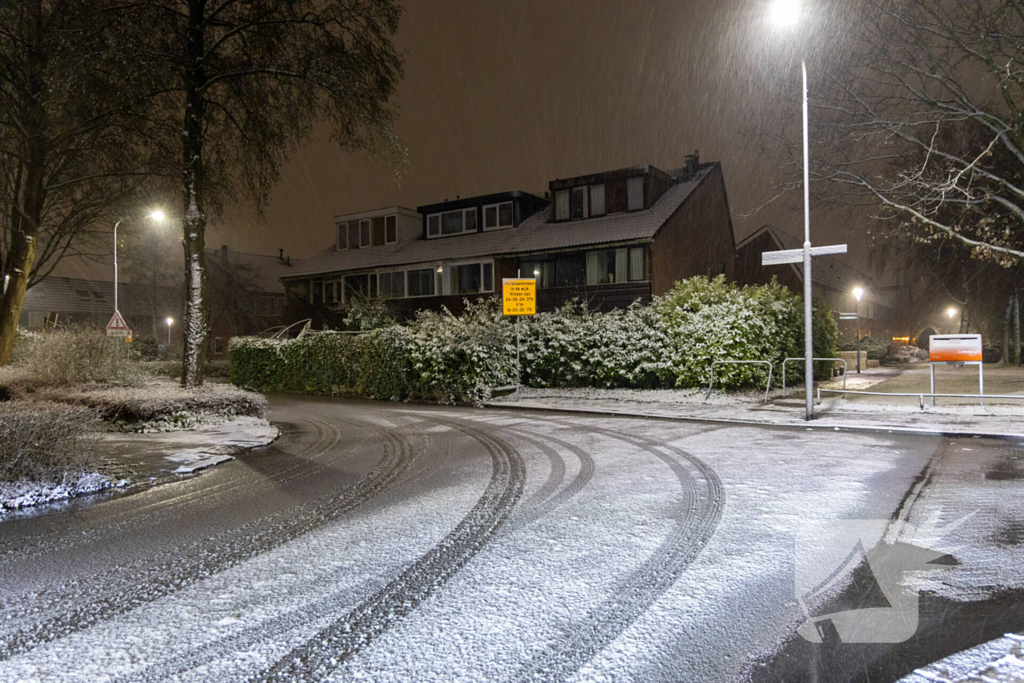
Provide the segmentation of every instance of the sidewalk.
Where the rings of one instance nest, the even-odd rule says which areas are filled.
[[[766,406],[763,391],[713,392],[709,400],[704,400],[706,390],[649,390],[545,389],[524,388],[518,401],[512,395],[485,402],[487,407],[575,412],[604,415],[619,415],[651,418],[799,427],[1013,438],[1024,437],[1024,400],[985,399],[985,407],[970,399],[939,399],[936,408],[926,399],[926,409],[921,411],[917,397],[854,396],[824,395],[821,404],[815,406],[815,420],[809,423],[805,419],[804,391],[790,387],[785,400],[780,389],[773,389]],[[847,377],[847,389],[891,393],[929,392],[928,365],[922,364],[905,369],[877,368]],[[1024,372],[1017,368],[986,368],[986,393],[1024,394]],[[978,393],[976,368],[942,369],[939,373],[937,391],[941,393]],[[842,390],[842,378],[819,385],[823,388]]]

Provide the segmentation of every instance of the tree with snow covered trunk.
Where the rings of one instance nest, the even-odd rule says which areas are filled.
[[[143,179],[146,124],[138,116],[142,100],[135,94],[149,89],[139,85],[140,71],[112,40],[107,30],[110,7],[105,3],[86,0],[5,0],[0,3],[0,286],[0,366],[10,362],[26,290],[47,276],[62,257],[73,254],[109,253],[113,215]]]
[[[400,9],[392,0],[145,0],[126,4],[122,18],[125,30],[145,31],[153,39],[151,48],[139,54],[167,83],[154,98],[154,110],[165,117],[165,129],[177,137],[186,279],[186,302],[182,383],[187,387],[202,385],[208,332],[207,273],[204,251],[208,208],[233,197],[239,189],[261,209],[287,151],[325,125],[334,141],[348,150],[366,149],[387,155],[398,169],[404,162],[406,153],[392,132],[393,114],[389,101],[402,74],[402,62],[391,41],[398,24]]]

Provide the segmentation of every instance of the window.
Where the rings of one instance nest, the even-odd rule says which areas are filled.
[[[334,280],[325,282],[324,299],[325,303],[330,304],[339,303],[341,300],[341,282],[337,280]]]
[[[555,286],[555,260],[522,262],[519,267],[522,277],[536,279],[538,288],[549,288]]]
[[[89,291],[83,290],[76,290],[76,293],[80,299],[88,300],[90,299],[90,295]]]
[[[555,192],[555,220],[557,221],[570,220],[570,202],[569,191],[563,191]]]
[[[311,285],[312,291],[312,304],[320,304],[324,303],[324,281],[319,279],[317,280],[313,280]]]
[[[627,281],[627,268],[628,264],[627,249],[611,249],[605,250],[586,252],[586,285],[610,284]]]
[[[571,189],[571,201],[570,214],[572,220],[584,219],[588,217],[587,202],[587,186],[577,187]]]
[[[381,216],[372,219],[372,242],[373,246],[382,246],[385,242],[385,218]]]
[[[369,296],[370,287],[369,286],[369,277],[366,273],[359,275],[348,275],[344,277],[344,291],[345,301],[349,302],[354,298],[364,298]]]
[[[605,203],[605,184],[591,185],[589,189],[590,199],[590,216],[602,216],[606,214]]]
[[[348,223],[348,249],[354,249],[359,248],[359,225],[355,222]]]
[[[489,230],[513,227],[513,206],[512,202],[505,202],[505,203],[489,205],[484,207],[484,229]]]
[[[557,258],[555,262],[555,287],[570,287],[583,285],[585,281],[586,270],[585,265],[585,259],[582,253],[577,253]]]
[[[405,296],[405,271],[397,271],[395,272],[378,274],[379,294],[382,298],[401,298]]]
[[[438,214],[434,214],[428,217],[428,237],[447,236],[477,231],[477,211],[475,207],[468,209],[450,211]]]
[[[634,178],[629,178],[627,182],[627,210],[630,211],[640,210],[644,208],[643,191],[643,177],[636,177]]]
[[[303,305],[309,303],[309,284],[308,280],[296,280],[286,282],[285,287],[286,293],[286,297],[289,303],[293,305]]]
[[[450,267],[451,294],[473,294],[483,292],[493,291],[493,263],[472,263],[470,264],[460,264]]]
[[[213,337],[213,354],[221,354],[224,352],[222,338],[220,337]]]
[[[365,248],[371,246],[371,221],[367,219],[359,221],[360,235],[360,241],[359,243],[361,248]]]
[[[386,216],[385,223],[385,244],[397,243],[397,215]]]
[[[337,241],[336,250],[344,250],[348,248],[348,223],[337,223]]]
[[[408,271],[407,276],[408,296],[412,297],[433,295],[435,290],[434,283],[434,268]]]
[[[641,246],[629,249],[629,280],[636,281],[644,280],[644,250]]]

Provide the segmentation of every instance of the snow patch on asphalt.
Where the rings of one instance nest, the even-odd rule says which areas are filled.
[[[124,488],[130,483],[126,479],[114,480],[99,473],[94,472],[70,476],[58,483],[23,480],[0,483],[0,518],[8,510],[14,510],[61,501],[76,497],[113,489]]]
[[[901,679],[898,683],[1007,683],[1024,680],[1024,634],[1007,634],[1006,636],[956,654],[917,670],[912,674]]]

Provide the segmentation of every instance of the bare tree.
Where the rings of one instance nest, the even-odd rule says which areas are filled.
[[[145,292],[145,298],[150,310],[152,321],[151,333],[154,339],[160,339],[159,328],[160,323],[159,316],[168,288],[183,287],[181,271],[176,265],[180,250],[180,239],[173,233],[171,228],[150,224],[144,229],[136,229],[125,235],[124,252],[125,273],[137,287]]]
[[[838,54],[819,75],[824,84],[816,96],[815,177],[828,180],[836,198],[850,202],[867,201],[882,207],[882,214],[919,239],[949,238],[967,246],[977,255],[1009,265],[1024,257],[1024,3],[1019,0],[980,0],[972,3],[928,0],[865,0],[843,6],[850,13],[851,51]]]
[[[142,152],[137,133],[146,127],[134,124],[136,77],[133,62],[112,48],[105,24],[107,13],[102,3],[79,0],[6,0],[0,4],[0,265],[5,286],[0,302],[0,366],[9,362],[26,289],[47,275],[61,258],[72,253],[88,253],[95,244],[97,226],[104,223],[138,183]]]
[[[168,79],[161,95],[154,100],[154,111],[167,113],[162,128],[172,135],[167,145],[176,144],[185,255],[186,303],[182,384],[187,387],[201,385],[209,325],[207,305],[207,273],[204,251],[208,207],[240,190],[261,205],[277,176],[278,167],[290,147],[309,136],[319,122],[330,126],[334,141],[348,150],[365,149],[387,152],[398,165],[405,154],[392,132],[393,113],[388,102],[402,73],[402,62],[390,40],[396,30],[401,9],[389,0],[141,0],[125,3],[122,19],[124,32],[143,27],[152,44],[136,56]]]
[[[239,335],[252,335],[279,323],[273,300],[268,301],[269,296],[261,285],[261,278],[255,267],[240,260],[233,259],[230,252],[222,251],[208,261],[208,289],[209,321],[211,329],[221,325],[226,326]]]

